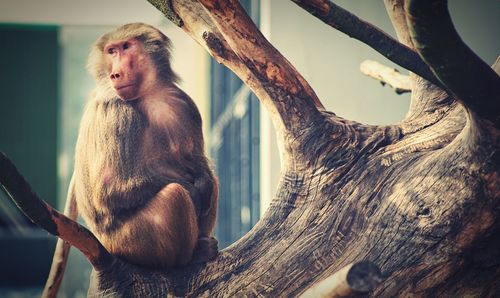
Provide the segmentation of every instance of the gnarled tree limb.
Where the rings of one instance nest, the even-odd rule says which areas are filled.
[[[328,0],[291,0],[295,3],[330,26],[368,45],[388,59],[401,66],[435,84],[440,86],[440,83],[434,76],[430,69],[410,47],[399,42],[383,31],[369,23],[359,18],[348,11]]]
[[[458,99],[470,110],[480,118],[491,121],[495,127],[500,129],[500,77],[479,57],[463,42],[453,25],[447,6],[447,0],[416,1],[412,0],[407,0],[405,7],[407,14],[407,22],[410,29],[411,37],[417,51],[430,67],[435,75],[442,83],[447,91]]]

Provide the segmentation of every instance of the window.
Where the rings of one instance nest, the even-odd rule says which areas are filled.
[[[259,150],[260,146],[259,125],[259,103],[257,99],[245,85],[229,70],[212,59],[211,64],[211,114],[210,153],[216,167],[216,172],[219,179],[219,202],[216,235],[219,241],[219,247],[224,248],[238,239],[251,229],[259,219],[260,208],[259,181]],[[258,23],[259,2],[255,1],[241,1],[254,22]]]

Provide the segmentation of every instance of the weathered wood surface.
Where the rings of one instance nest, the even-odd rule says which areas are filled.
[[[261,34],[236,1],[181,0],[173,1],[148,0],[170,17],[177,16],[183,29],[209,51],[217,60],[230,68],[249,86],[269,111],[276,127],[284,163],[277,193],[265,215],[247,235],[220,253],[216,260],[206,264],[190,266],[168,272],[152,272],[126,264],[115,258],[109,266],[94,270],[89,295],[94,296],[164,296],[168,294],[180,296],[249,296],[286,297],[298,295],[352,263],[368,260],[380,268],[384,280],[369,294],[375,297],[416,295],[421,296],[494,296],[500,292],[500,204],[500,126],[495,115],[500,115],[499,86],[486,86],[492,96],[488,100],[481,91],[484,83],[476,87],[469,81],[468,89],[455,91],[454,86],[461,74],[448,75],[453,67],[440,71],[439,48],[435,48],[430,59],[418,49],[433,47],[433,37],[415,29],[428,9],[423,1],[385,0],[403,49],[417,52],[419,57],[412,56],[413,63],[429,65],[435,80],[446,92],[416,75],[411,75],[412,91],[410,111],[401,123],[385,126],[370,126],[346,120],[324,110],[313,90],[293,67]],[[476,73],[494,83],[498,81],[489,71]],[[329,1],[297,1],[312,7]],[[474,61],[472,67],[483,69],[482,61]],[[477,103],[474,99],[474,87],[479,94]],[[448,60],[447,64],[460,63],[464,61]],[[454,49],[442,49],[442,56]],[[437,62],[424,63],[429,59]]]

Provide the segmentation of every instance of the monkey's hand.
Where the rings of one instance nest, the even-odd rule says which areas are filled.
[[[204,263],[213,260],[217,257],[218,253],[218,241],[213,237],[199,237],[197,244],[194,251],[191,263]]]

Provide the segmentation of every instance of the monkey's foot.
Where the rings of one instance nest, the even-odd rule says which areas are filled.
[[[191,263],[202,263],[207,262],[213,260],[217,257],[218,253],[218,241],[213,237],[199,237],[197,244],[193,253],[193,257]]]

